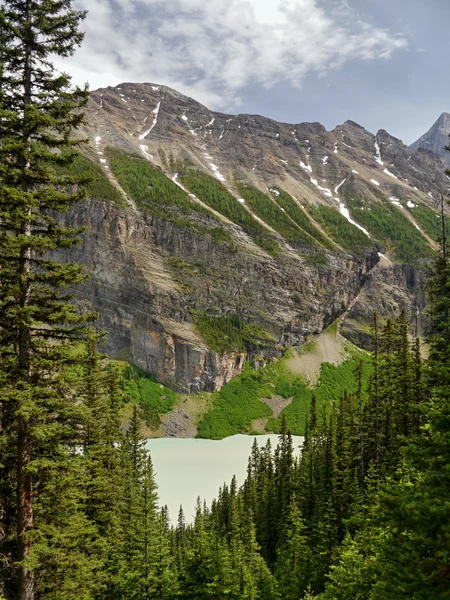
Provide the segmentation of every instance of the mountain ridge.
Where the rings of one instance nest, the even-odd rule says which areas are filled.
[[[345,311],[342,333],[363,345],[368,343],[367,324],[374,309],[387,318],[405,308],[413,312],[424,303],[420,287],[427,255],[431,252],[436,224],[433,203],[448,187],[440,159],[422,151],[412,150],[382,129],[375,136],[350,120],[328,132],[320,123],[283,124],[257,115],[229,115],[217,113],[170,88],[153,84],[128,84],[92,91],[87,110],[87,125],[82,132],[92,140],[82,151],[122,197],[122,202],[108,202],[99,194],[67,216],[71,224],[88,226],[82,246],[70,255],[86,265],[92,276],[78,296],[101,313],[100,324],[109,334],[106,349],[111,356],[125,357],[181,392],[218,389],[241,371],[248,358],[262,365],[282,354],[284,348],[304,343],[308,336],[319,333]],[[267,331],[267,341],[254,337],[226,348],[226,339],[239,340],[253,324]],[[217,338],[225,341],[219,352],[204,342],[212,325]],[[237,331],[230,317],[236,315]]]

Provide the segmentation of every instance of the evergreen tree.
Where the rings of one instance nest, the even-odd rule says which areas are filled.
[[[120,558],[123,551],[123,531],[121,515],[123,511],[123,478],[124,472],[121,460],[121,446],[123,442],[120,415],[121,398],[118,388],[115,371],[111,370],[105,372],[100,363],[101,357],[96,349],[94,340],[90,340],[86,347],[83,374],[79,397],[83,401],[84,419],[82,434],[83,446],[83,467],[80,474],[79,487],[84,485],[86,492],[85,513],[96,532],[96,539],[88,550],[92,561],[96,556],[101,567],[97,572],[95,597],[102,597],[107,593],[111,595],[118,584],[120,569]]]
[[[299,508],[295,497],[293,497],[286,526],[286,538],[278,553],[278,557],[275,567],[275,575],[279,584],[283,597],[289,600],[297,600],[306,588],[311,576],[311,564],[312,554],[308,544],[306,533],[306,528],[303,522]]]
[[[72,132],[83,120],[82,108],[87,100],[87,91],[70,91],[68,75],[56,73],[51,62],[52,55],[67,57],[83,39],[77,28],[85,13],[72,10],[70,0],[10,0],[0,4],[0,263],[0,355],[2,389],[0,395],[3,435],[10,449],[2,468],[1,479],[6,482],[7,565],[15,564],[14,571],[8,570],[5,592],[8,597],[31,600],[35,597],[38,583],[36,576],[40,563],[37,553],[32,554],[34,540],[38,537],[42,553],[44,540],[52,544],[46,521],[48,514],[44,504],[57,490],[55,479],[71,460],[67,443],[75,434],[77,427],[77,405],[64,382],[64,371],[71,362],[70,341],[82,337],[85,323],[91,316],[81,316],[59,289],[83,281],[82,269],[74,264],[63,264],[48,257],[48,252],[70,247],[77,243],[79,232],[59,226],[55,213],[63,211],[84,196],[72,186],[80,182],[77,177],[58,177],[56,168],[71,161]],[[67,542],[63,534],[59,540],[60,548]]]
[[[428,382],[430,387],[430,399],[422,406],[424,425],[422,435],[412,437],[405,451],[405,465],[399,482],[390,484],[381,490],[378,518],[391,532],[390,543],[383,546],[380,552],[380,560],[390,588],[381,580],[375,585],[379,599],[387,599],[394,590],[398,598],[417,597],[449,598],[450,580],[450,505],[448,501],[448,490],[450,486],[450,383],[450,262],[446,243],[444,222],[441,253],[435,261],[428,280],[431,324],[429,338]]]
[[[450,528],[450,505],[448,501],[450,449],[450,272],[444,224],[443,231],[442,250],[431,269],[428,281],[428,292],[430,300],[430,322],[428,370],[427,374],[428,392],[423,389],[416,342],[412,389],[416,389],[419,381],[422,401],[421,406],[408,407],[405,397],[409,394],[405,382],[405,357],[399,361],[400,369],[392,369],[392,389],[386,392],[402,394],[398,404],[411,418],[405,433],[405,419],[398,418],[390,423],[392,432],[403,435],[403,458],[395,473],[380,486],[374,497],[374,503],[365,519],[360,520],[361,529],[352,540],[349,536],[340,551],[340,559],[332,569],[324,598],[337,599],[364,598],[376,600],[423,598],[450,598],[450,554],[449,550]],[[420,429],[413,425],[420,408]],[[407,345],[403,333],[403,341],[399,356]]]

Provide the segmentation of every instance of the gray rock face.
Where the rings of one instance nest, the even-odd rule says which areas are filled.
[[[340,247],[326,252],[326,260],[315,261],[305,249],[294,248],[281,236],[273,232],[283,252],[275,258],[267,255],[241,228],[222,217],[221,224],[232,241],[216,241],[206,233],[206,218],[196,213],[178,221],[152,215],[138,208],[129,197],[129,209],[121,209],[96,197],[67,214],[67,224],[86,227],[83,243],[64,256],[85,264],[91,278],[76,291],[80,302],[100,313],[100,327],[108,333],[104,349],[113,357],[128,359],[157,376],[160,381],[182,392],[220,389],[227,381],[241,373],[247,358],[266,363],[281,354],[285,347],[302,344],[310,334],[319,332],[348,310],[349,335],[366,343],[354,329],[354,323],[369,316],[374,309],[392,316],[421,302],[414,282],[422,278],[418,268],[386,262],[380,270],[375,245],[364,256],[347,253]],[[173,179],[182,160],[219,179],[237,197],[234,180],[237,176],[267,193],[268,188],[278,186],[288,192],[301,207],[303,202],[336,210],[351,195],[377,202],[391,197],[416,204],[428,204],[448,187],[441,161],[433,154],[408,148],[383,130],[375,136],[351,120],[329,132],[320,123],[283,124],[258,116],[240,115],[232,116],[214,112],[171,89],[156,84],[127,84],[92,92],[88,108],[88,124],[84,132],[92,139],[85,152],[99,164],[117,188],[121,189],[106,161],[105,147],[110,146],[137,153]],[[195,311],[216,315],[238,312],[248,321],[265,327],[274,336],[271,344],[259,353],[219,355],[208,348],[193,325]]]
[[[450,166],[450,152],[444,149],[450,144],[450,114],[445,112],[444,111],[427,133],[422,136],[415,142],[411,146],[411,148],[428,150],[440,156],[444,163],[448,166]]]
[[[160,381],[184,393],[218,389],[241,372],[248,355],[232,353],[219,355],[208,348],[193,327],[190,311],[193,307],[202,312],[235,312],[236,308],[253,322],[258,322],[274,334],[274,343],[266,352],[266,358],[280,356],[279,344],[286,346],[303,344],[309,334],[318,333],[344,311],[358,292],[371,261],[357,261],[331,256],[329,264],[314,266],[297,256],[286,256],[280,264],[265,255],[251,255],[231,249],[225,244],[218,246],[191,230],[181,228],[147,215],[123,211],[93,199],[67,216],[70,225],[86,227],[83,242],[66,257],[84,264],[91,276],[78,290],[81,301],[100,314],[99,327],[108,332],[105,349],[110,356],[134,361],[138,366],[158,376]],[[208,263],[203,273],[171,271],[164,259],[174,255],[193,264]]]

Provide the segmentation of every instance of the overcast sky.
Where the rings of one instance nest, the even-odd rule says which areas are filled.
[[[72,58],[57,64],[72,74],[75,84],[88,81],[91,89],[126,82],[153,82],[171,86],[207,105],[210,109],[233,113],[256,113],[286,122],[321,121],[329,130],[350,118],[375,133],[381,127],[410,144],[428,129],[443,111],[450,112],[450,55],[449,49],[450,0],[75,0],[75,6],[90,11],[83,25],[86,36],[83,45]]]

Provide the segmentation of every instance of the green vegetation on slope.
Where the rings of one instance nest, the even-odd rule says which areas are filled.
[[[362,199],[348,198],[347,203],[352,215],[355,220],[369,230],[376,239],[386,244],[391,250],[395,250],[396,258],[401,261],[414,262],[430,255],[431,251],[425,239],[415,227],[399,209],[387,201],[371,202]]]
[[[247,234],[251,236],[256,243],[270,254],[274,256],[280,252],[279,246],[266,229],[252,217],[249,213],[227,189],[216,179],[202,172],[191,169],[180,177],[181,183],[206,204],[220,213],[241,227]]]
[[[168,206],[177,207],[182,214],[189,214],[195,212],[214,220],[214,216],[205,208],[190,199],[188,194],[179,187],[160,170],[138,155],[127,153],[118,149],[109,147],[104,150],[112,169],[122,187],[136,202],[142,208],[148,212],[166,218],[173,218],[167,210]]]
[[[241,182],[237,182],[237,189],[253,212],[284,237],[288,241],[293,244],[304,246],[318,246],[317,241],[307,234],[301,227],[291,220],[287,214],[274,202],[266,195],[254,186]]]
[[[374,244],[363,232],[353,225],[342,215],[335,209],[327,206],[319,205],[307,205],[308,211],[314,219],[322,226],[329,236],[337,242],[341,246],[347,250],[357,253],[364,253]]]
[[[280,433],[283,415],[292,434],[304,435],[307,415],[310,407],[313,392],[317,402],[317,408],[320,412],[334,402],[338,403],[345,391],[353,391],[352,386],[355,379],[355,371],[360,362],[363,366],[362,375],[362,384],[365,389],[371,370],[370,358],[367,354],[353,347],[349,357],[337,366],[327,363],[322,363],[320,376],[316,386],[312,387],[301,377],[290,371],[286,364],[290,352],[282,359],[255,371],[248,364],[243,374],[226,385],[214,397],[212,410],[199,423],[198,437],[218,439],[239,433],[248,433],[251,429],[251,424],[254,419],[272,416],[272,410],[259,399],[278,397],[285,399],[292,398],[292,402],[282,411],[279,417],[270,419],[266,427],[266,431]],[[304,350],[313,350],[314,344]],[[363,400],[367,397],[363,391]]]
[[[415,204],[414,207],[409,207],[407,208],[415,220],[426,233],[435,241],[439,241],[442,236],[442,227],[441,216],[436,211],[429,207]],[[447,220],[447,229],[450,234],[450,225]]]
[[[304,210],[302,210],[291,196],[283,190],[277,187],[275,187],[278,193],[273,195],[276,202],[295,222],[300,227],[314,239],[325,247],[331,249],[335,249],[335,247],[313,224],[307,215]]]
[[[249,323],[241,318],[237,314],[216,316],[205,314],[200,314],[196,316],[195,324],[196,328],[209,347],[216,352],[220,353],[227,352],[245,352],[259,347],[266,346],[271,338],[270,334],[262,327],[256,324]]]
[[[175,392],[159,383],[153,376],[147,373],[135,365],[126,362],[118,361],[110,361],[107,368],[112,368],[117,372],[118,376],[119,386],[123,394],[123,402],[128,403],[137,404],[140,409],[140,416],[145,423],[153,430],[157,429],[160,424],[160,415],[171,411],[175,403],[177,397]]]
[[[242,375],[229,383],[219,392],[215,396],[212,410],[199,422],[197,438],[219,439],[248,430],[253,420],[262,417],[269,417],[272,413],[271,409],[259,398],[269,396],[271,392],[263,377],[248,366]]]
[[[316,386],[312,390],[299,376],[292,386],[292,402],[283,410],[278,418],[270,420],[267,424],[266,429],[275,433],[280,433],[284,415],[288,428],[294,435],[304,435],[307,417],[313,392],[316,398],[319,414],[333,402],[339,402],[344,392],[354,392],[355,371],[360,361],[363,365],[362,379],[363,385],[363,402],[367,396],[366,389],[371,370],[370,358],[362,353],[355,353],[355,355],[337,366],[327,363],[322,363],[320,377]]]
[[[125,208],[127,204],[123,196],[111,183],[101,167],[97,164],[81,154],[77,154],[69,165],[55,168],[59,174],[66,175],[87,177],[89,180],[85,187],[88,194],[88,196],[112,202],[120,208]]]

